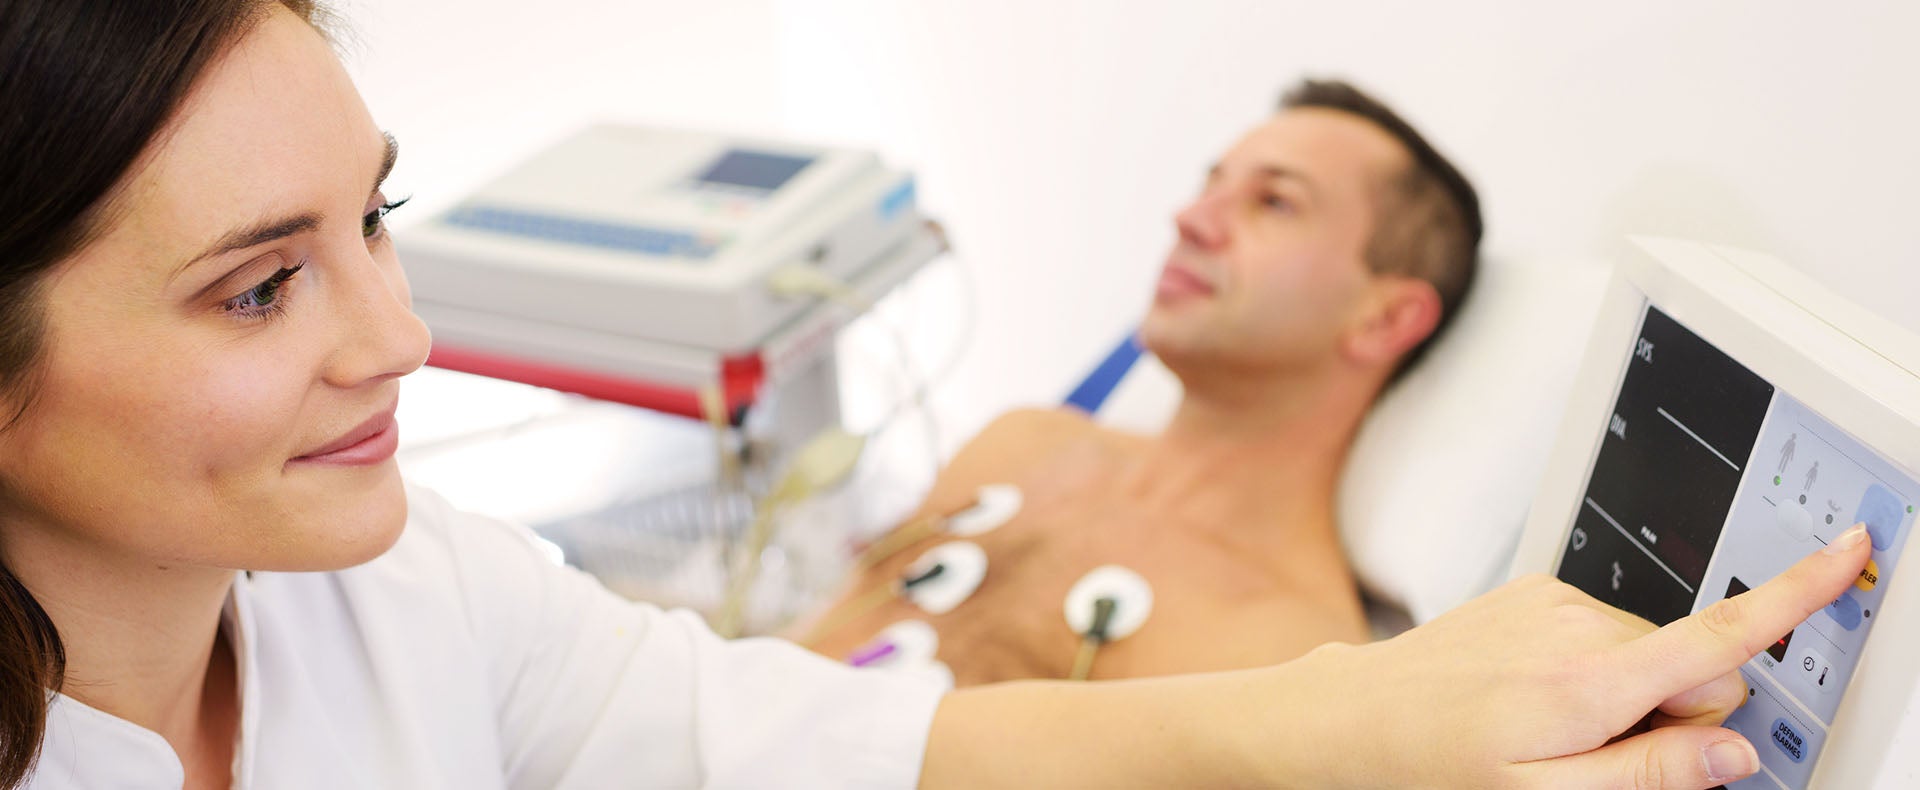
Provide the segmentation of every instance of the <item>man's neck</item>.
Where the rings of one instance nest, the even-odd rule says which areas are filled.
[[[66,672],[62,692],[77,701],[160,734],[186,762],[206,751],[208,737],[232,739],[231,722],[237,722],[237,689],[208,686],[235,682],[232,648],[220,635],[221,614],[235,577],[232,571],[186,566],[167,567],[105,551],[65,533],[27,528],[12,530],[5,547],[8,565],[46,611],[58,629],[66,655]]]
[[[1225,531],[1247,537],[1286,539],[1304,537],[1333,539],[1334,500],[1337,484],[1355,433],[1374,392],[1370,385],[1321,377],[1225,377],[1209,380],[1186,376],[1187,392],[1168,427],[1146,445],[1138,461],[1122,476],[1121,493],[1139,499],[1145,506],[1170,508],[1190,516],[1188,523],[1217,524]],[[1245,524],[1273,525],[1252,533]]]

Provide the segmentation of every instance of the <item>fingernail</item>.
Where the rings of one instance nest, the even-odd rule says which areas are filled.
[[[1747,741],[1738,739],[1718,742],[1710,745],[1702,751],[1709,780],[1722,781],[1739,779],[1750,775],[1758,770],[1758,758],[1753,748]]]
[[[1823,551],[1828,554],[1835,555],[1846,553],[1856,547],[1868,536],[1864,524],[1855,524],[1827,545]]]

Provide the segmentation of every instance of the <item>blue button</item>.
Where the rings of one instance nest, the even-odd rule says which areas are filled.
[[[913,205],[915,197],[916,188],[913,180],[909,178],[899,184],[887,194],[883,198],[879,206],[879,215],[883,221],[891,219],[903,209]]]
[[[1876,483],[1866,490],[1856,512],[1855,522],[1866,524],[1874,550],[1885,551],[1890,548],[1904,518],[1904,503],[1888,489]]]
[[[1769,740],[1795,763],[1802,763],[1807,755],[1807,740],[1783,717],[1775,719],[1770,729]]]
[[[1843,595],[1827,606],[1826,612],[1837,624],[1849,631],[1855,630],[1861,625],[1863,617],[1863,609],[1861,604],[1849,593]]]

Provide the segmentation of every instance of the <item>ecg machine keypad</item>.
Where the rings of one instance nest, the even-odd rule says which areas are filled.
[[[1584,501],[1570,528],[1556,575],[1598,599],[1663,624],[1768,580],[1856,523],[1866,523],[1873,543],[1872,564],[1853,587],[1748,662],[1741,670],[1754,694],[1726,723],[1756,745],[1763,771],[1729,788],[1805,788],[1848,686],[1913,522],[1920,483],[1653,307],[1648,307],[1589,479]]]
[[[450,225],[534,239],[657,256],[674,256],[686,259],[704,259],[712,257],[719,249],[720,240],[684,231],[578,219],[553,214],[490,206],[463,206],[441,220]]]

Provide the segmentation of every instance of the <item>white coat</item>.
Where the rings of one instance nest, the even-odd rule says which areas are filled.
[[[409,523],[393,548],[368,564],[332,573],[244,573],[237,578],[223,619],[239,660],[242,711],[233,787],[266,790],[561,788],[900,788],[916,782],[934,708],[945,688],[927,677],[851,669],[774,639],[721,640],[694,615],[627,602],[583,574],[549,563],[518,528],[456,510],[432,493],[411,489]],[[182,765],[161,736],[62,695],[55,698],[31,788],[180,788]]]

